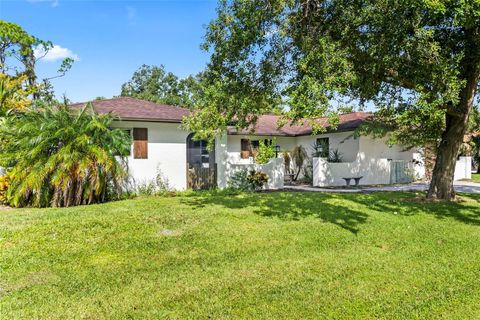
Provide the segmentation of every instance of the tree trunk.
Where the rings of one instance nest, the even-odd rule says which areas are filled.
[[[446,128],[442,135],[442,139],[437,149],[437,156],[427,197],[431,198],[435,197],[439,199],[448,200],[453,200],[455,196],[453,185],[454,174],[458,153],[468,126],[468,113],[461,116],[447,114],[446,115]]]
[[[455,197],[453,182],[456,163],[460,148],[467,130],[468,126],[469,115],[472,109],[476,92],[479,76],[479,68],[478,63],[466,63],[464,69],[466,83],[460,94],[460,100],[458,104],[454,106],[447,106],[446,117],[446,127],[442,135],[440,143],[437,149],[437,154],[431,182],[427,196],[429,198],[435,198],[445,200],[453,200]]]

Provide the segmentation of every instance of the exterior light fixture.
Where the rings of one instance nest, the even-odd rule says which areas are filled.
[[[278,144],[274,146],[275,156],[277,159],[278,157],[278,155],[280,151],[280,147]]]

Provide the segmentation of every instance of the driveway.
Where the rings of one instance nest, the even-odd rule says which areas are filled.
[[[367,186],[363,186],[357,189],[353,188],[346,189],[340,188],[326,188],[314,187],[306,185],[299,185],[285,186],[284,190],[289,191],[298,191],[321,192],[351,193],[373,192],[376,191],[425,191],[429,188],[427,183],[413,183],[411,184],[394,185],[376,186],[369,187]],[[455,191],[462,193],[480,193],[480,183],[476,183],[468,181],[456,181],[454,184]]]

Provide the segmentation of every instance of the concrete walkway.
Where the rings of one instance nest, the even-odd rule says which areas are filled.
[[[357,189],[355,188],[326,188],[314,187],[307,185],[297,185],[285,186],[283,190],[290,191],[320,192],[350,193],[355,193],[383,191],[424,191],[428,189],[428,183],[413,183],[411,184],[394,185],[376,186],[369,187],[367,186],[363,186]],[[468,181],[456,181],[454,184],[455,190],[456,192],[465,193],[480,193],[480,183],[476,183]]]

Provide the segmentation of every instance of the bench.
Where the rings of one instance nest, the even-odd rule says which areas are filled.
[[[285,181],[292,182],[293,182],[295,174],[293,173],[286,173],[284,177],[285,177]]]
[[[352,179],[355,181],[355,186],[358,186],[360,181],[363,177],[364,176],[359,176],[361,177],[345,177],[341,178],[344,179],[346,183],[346,186],[350,186],[350,183]]]

